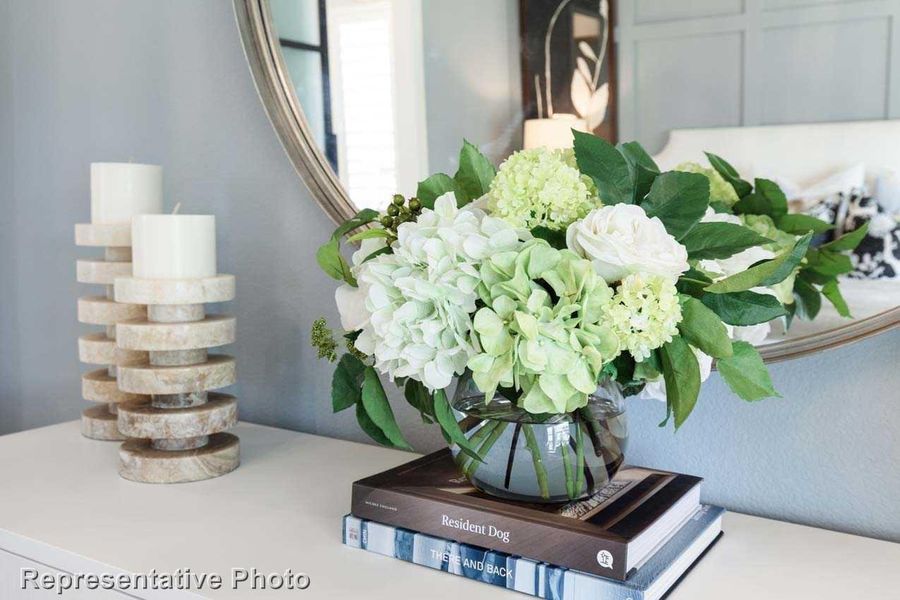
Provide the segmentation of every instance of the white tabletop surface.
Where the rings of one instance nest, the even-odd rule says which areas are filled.
[[[0,437],[0,549],[66,572],[120,573],[175,572],[178,568],[223,575],[227,584],[232,568],[255,568],[262,573],[291,571],[309,574],[311,586],[304,591],[261,592],[244,589],[203,593],[214,598],[270,598],[461,599],[526,597],[509,591],[341,545],[341,517],[349,510],[351,481],[411,459],[411,454],[245,423],[234,430],[241,437],[243,465],[235,472],[211,481],[167,486],[138,484],[120,479],[117,474],[117,444],[92,441],[79,436],[79,423],[72,422]],[[725,535],[670,596],[671,600],[802,598],[831,599],[900,598],[900,545],[732,513],[724,518]],[[190,594],[143,594],[139,598],[198,597]]]

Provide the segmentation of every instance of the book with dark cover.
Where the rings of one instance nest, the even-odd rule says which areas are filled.
[[[347,515],[343,523],[343,541],[347,545],[497,586],[552,600],[658,600],[668,595],[722,534],[721,527],[723,508],[702,506],[639,568],[624,582],[591,575],[495,551],[488,550]]]
[[[644,468],[628,467],[621,469],[607,486],[588,499],[564,504],[525,504],[506,501],[478,492],[458,471],[449,451],[445,449],[353,483],[351,512],[356,517],[531,559],[610,578],[622,580],[643,562],[699,508],[700,478]]]

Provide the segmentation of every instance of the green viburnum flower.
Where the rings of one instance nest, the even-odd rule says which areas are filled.
[[[793,247],[799,237],[778,229],[771,217],[764,215],[741,215],[740,218],[745,226],[766,237],[773,240],[773,243],[767,244],[761,247],[777,255]],[[769,287],[777,299],[784,304],[794,303],[793,290],[796,277],[799,271],[797,266],[791,274],[781,282]]]
[[[677,326],[681,320],[682,316],[675,285],[670,279],[660,276],[634,273],[623,279],[610,303],[604,307],[604,317],[620,341],[623,350],[629,351],[637,362],[641,362],[649,356],[651,351],[670,341],[677,332]]]
[[[540,226],[556,230],[562,230],[600,204],[593,181],[578,170],[573,150],[552,150],[545,148],[535,148],[517,152],[510,156],[500,167],[490,186],[488,194],[488,212],[518,227],[531,229]]]
[[[604,310],[612,297],[612,291],[593,269],[590,262],[567,250],[555,250],[545,240],[535,239],[525,243],[520,250],[496,253],[482,264],[478,293],[485,306],[476,313],[473,324],[482,352],[471,358],[468,364],[476,384],[489,403],[499,386],[522,390],[518,405],[530,413],[566,413],[586,405],[588,395],[596,390],[603,365],[619,354],[619,342],[611,329],[604,324]]]
[[[734,205],[739,199],[734,189],[715,169],[706,167],[694,162],[686,162],[674,167],[676,171],[704,174],[709,180],[710,184],[710,202],[720,202],[730,207]]]

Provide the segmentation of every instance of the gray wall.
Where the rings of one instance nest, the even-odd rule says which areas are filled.
[[[516,149],[521,148],[522,113],[519,39],[518,0],[428,0],[422,6],[429,172],[454,173],[463,137],[477,145],[496,163]],[[474,48],[477,48],[477,64],[472,62]]]
[[[653,153],[661,149],[670,130],[676,128],[752,125],[896,118],[900,117],[900,4],[893,1],[861,0],[623,0],[618,14],[619,110],[620,137],[639,140]]]
[[[134,159],[164,164],[168,201],[182,201],[186,209],[217,214],[221,269],[238,275],[238,298],[226,308],[239,318],[239,341],[232,349],[239,359],[240,382],[235,388],[246,420],[361,441],[352,414],[330,415],[330,367],[316,362],[307,342],[308,325],[319,315],[337,318],[331,302],[334,283],[318,273],[312,256],[331,225],[312,201],[283,152],[263,112],[244,61],[229,2],[222,0],[81,0],[77,2],[0,0],[0,121],[3,137],[0,171],[3,175],[0,235],[0,434],[77,418],[82,407],[75,339],[85,328],[75,322],[75,297],[90,290],[74,284],[74,260],[89,253],[73,246],[72,224],[89,219],[89,161]],[[706,500],[750,512],[900,540],[900,481],[895,474],[900,458],[900,407],[898,403],[900,330],[858,344],[772,367],[773,378],[784,398],[751,405],[732,398],[714,374],[691,420],[677,434],[657,428],[664,407],[654,402],[632,403],[631,458],[635,461],[705,475]],[[397,404],[420,451],[440,447],[440,436],[416,424],[418,418]]]

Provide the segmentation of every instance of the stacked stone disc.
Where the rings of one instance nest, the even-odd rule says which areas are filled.
[[[77,260],[77,282],[103,286],[103,294],[78,298],[78,319],[82,323],[104,327],[104,330],[80,336],[78,340],[79,357],[82,362],[103,367],[82,375],[82,395],[84,399],[98,404],[83,411],[81,420],[83,436],[98,440],[120,441],[126,439],[119,431],[117,425],[117,407],[126,401],[137,407],[150,399],[145,395],[121,391],[117,385],[117,369],[125,365],[148,360],[148,354],[139,350],[118,349],[116,343],[116,324],[122,320],[146,318],[146,307],[137,303],[119,303],[114,300],[113,287],[115,278],[130,276],[132,271],[131,254],[131,224],[77,224],[75,230],[76,246],[104,247],[104,258]]]
[[[235,278],[229,274],[197,279],[143,279],[128,277],[116,279],[115,296],[119,302],[148,305],[146,316],[117,324],[117,346],[124,352],[146,353],[146,359],[119,367],[118,387],[123,394],[150,395],[150,402],[127,402],[118,409],[118,428],[129,438],[120,449],[120,475],[129,480],[151,483],[173,483],[203,480],[226,474],[239,466],[239,438],[227,432],[237,422],[237,401],[234,396],[213,391],[233,384],[236,380],[235,359],[226,355],[209,353],[208,349],[232,343],[235,338],[235,319],[229,315],[206,315],[205,304],[228,301],[234,298]]]

